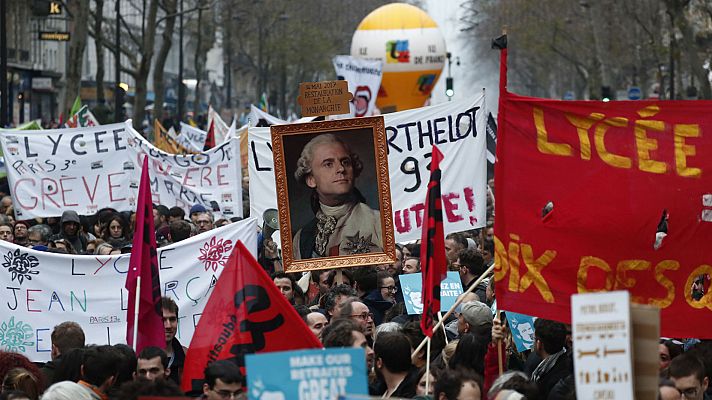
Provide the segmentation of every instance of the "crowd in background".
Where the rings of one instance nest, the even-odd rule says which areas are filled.
[[[462,295],[462,302],[434,333],[430,345],[430,356],[421,344],[425,338],[420,326],[420,315],[407,314],[401,282],[402,275],[420,272],[420,243],[396,245],[396,263],[337,270],[321,270],[295,274],[282,272],[280,251],[269,237],[259,237],[259,262],[272,277],[274,283],[324,347],[360,347],[365,349],[370,395],[387,398],[480,399],[576,399],[571,330],[570,325],[538,318],[534,325],[534,342],[531,350],[518,353],[504,313],[497,312],[493,276],[486,273],[494,261],[493,206],[490,198],[487,226],[481,229],[446,235],[445,246],[448,269],[457,272],[464,290],[479,282],[472,291]],[[176,338],[179,310],[172,298],[162,298],[166,347],[149,347],[136,354],[127,345],[86,344],[82,326],[71,320],[58,325],[52,331],[52,361],[44,364],[31,362],[21,354],[0,350],[1,399],[135,399],[139,396],[190,396],[214,400],[246,397],[246,377],[234,363],[217,361],[205,368],[203,384],[184,394],[179,388],[187,347]],[[106,255],[130,252],[135,220],[134,213],[103,209],[88,218],[67,210],[58,218],[14,221],[10,196],[0,196],[0,240],[55,253]],[[681,399],[710,399],[711,390],[708,385],[712,370],[712,342],[686,338],[660,340],[660,398],[664,400]],[[153,206],[157,245],[164,246],[239,220],[215,219],[213,213],[200,205],[194,205],[187,215],[180,207]],[[705,292],[701,281],[695,293]],[[501,354],[504,373],[498,370]]]

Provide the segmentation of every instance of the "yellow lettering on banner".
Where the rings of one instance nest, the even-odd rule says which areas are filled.
[[[557,143],[549,142],[544,120],[544,113],[542,109],[534,107],[533,110],[533,116],[537,132],[537,148],[541,153],[554,155],[567,156],[572,156],[573,152],[570,145],[563,143]]]
[[[511,240],[508,246],[509,266],[510,279],[509,280],[509,291],[516,292],[518,291],[519,281],[519,269],[520,265],[519,258],[519,244],[516,242],[520,240],[519,235],[509,234]]]
[[[577,287],[578,293],[587,293],[611,291],[614,284],[614,276],[610,267],[603,259],[592,256],[585,256],[580,259],[580,264],[577,275]],[[588,272],[591,267],[595,267],[605,272],[606,276],[605,287],[598,289],[591,289],[587,288],[587,284]]]
[[[667,172],[667,163],[656,160],[653,160],[650,155],[650,151],[657,150],[658,148],[657,140],[650,138],[645,134],[647,130],[662,132],[664,131],[665,125],[663,121],[657,121],[637,120],[634,127],[635,139],[638,156],[638,164],[639,170],[659,174],[663,174]]]
[[[690,306],[697,309],[707,308],[712,310],[712,291],[708,291],[701,299],[697,301],[692,298],[692,284],[698,276],[706,274],[712,274],[712,266],[708,265],[701,265],[690,274],[685,284],[684,293],[685,299]]]
[[[494,277],[496,283],[504,279],[509,269],[509,265],[507,252],[505,247],[503,243],[494,235],[494,242],[495,252],[494,256],[495,264]]]
[[[680,266],[680,263],[674,260],[665,260],[658,263],[655,268],[655,280],[668,291],[666,297],[659,299],[650,299],[649,304],[656,306],[662,309],[669,307],[673,302],[675,295],[675,287],[671,280],[664,276],[664,271],[671,270],[678,270]]]
[[[651,265],[650,262],[643,260],[623,260],[618,263],[616,274],[616,282],[614,286],[614,290],[623,289],[629,289],[634,287],[636,283],[636,279],[627,276],[626,271],[641,271],[649,269]],[[632,295],[631,300],[636,303],[641,304],[645,304],[645,299],[641,297]]]
[[[552,303],[554,302],[554,297],[547,283],[540,272],[556,257],[556,251],[546,250],[541,256],[534,260],[532,247],[527,244],[521,244],[521,252],[524,263],[527,268],[527,271],[520,281],[519,287],[519,291],[522,292],[526,291],[532,283],[538,289],[545,301]]]
[[[569,122],[577,128],[580,145],[580,157],[584,160],[590,160],[591,156],[591,146],[588,134],[588,130],[597,122],[605,118],[605,115],[600,113],[592,113],[587,117],[580,117],[574,114],[566,114],[566,117]]]
[[[619,127],[625,127],[628,123],[628,119],[621,117],[613,117],[605,120],[595,128],[594,141],[596,149],[602,161],[614,167],[619,168],[628,169],[632,167],[632,162],[630,158],[612,153],[607,150],[605,144],[605,134],[610,126]]]
[[[694,146],[685,143],[685,138],[700,137],[700,132],[699,125],[691,124],[680,124],[674,126],[674,138],[675,160],[677,173],[681,176],[688,177],[700,178],[702,173],[701,168],[689,167],[687,165],[687,156],[692,156],[696,155],[696,150]]]

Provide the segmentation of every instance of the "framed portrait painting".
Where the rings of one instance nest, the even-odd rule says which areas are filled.
[[[396,261],[388,169],[385,129],[382,117],[363,118],[271,126],[283,263],[286,272],[292,272],[391,263]]]

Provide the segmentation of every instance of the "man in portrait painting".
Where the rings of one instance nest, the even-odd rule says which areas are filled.
[[[355,181],[365,167],[356,153],[352,152],[348,145],[333,134],[322,134],[315,137],[305,145],[298,160],[295,175],[297,181],[311,188],[311,208],[315,216],[297,231],[293,239],[294,260],[313,258],[380,252],[383,248],[381,219],[379,210],[370,209],[363,196],[355,186]]]

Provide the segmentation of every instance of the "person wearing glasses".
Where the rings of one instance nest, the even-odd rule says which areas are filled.
[[[362,328],[365,335],[369,341],[369,344],[372,343],[374,327],[373,315],[365,304],[359,299],[355,297],[350,297],[342,302],[337,318],[345,318],[350,319],[358,323]]]
[[[201,399],[208,400],[219,400],[236,399],[243,400],[247,398],[243,388],[243,378],[237,365],[230,361],[226,360],[219,360],[210,364],[205,368],[204,373],[203,394]]]
[[[706,393],[709,383],[709,378],[706,376],[704,363],[693,353],[688,352],[674,358],[670,364],[669,369],[670,378],[673,382],[675,387],[680,393],[681,399],[688,400],[708,400],[711,398]]]
[[[367,292],[361,298],[361,302],[367,306],[372,316],[375,325],[379,325],[383,322],[385,314],[396,302],[396,294],[398,290],[394,278],[388,272],[384,271],[375,272],[370,271],[366,277],[372,279],[372,283],[375,288]]]
[[[207,211],[200,213],[196,216],[195,220],[195,224],[198,229],[198,233],[206,232],[214,228],[213,215],[210,211]]]

